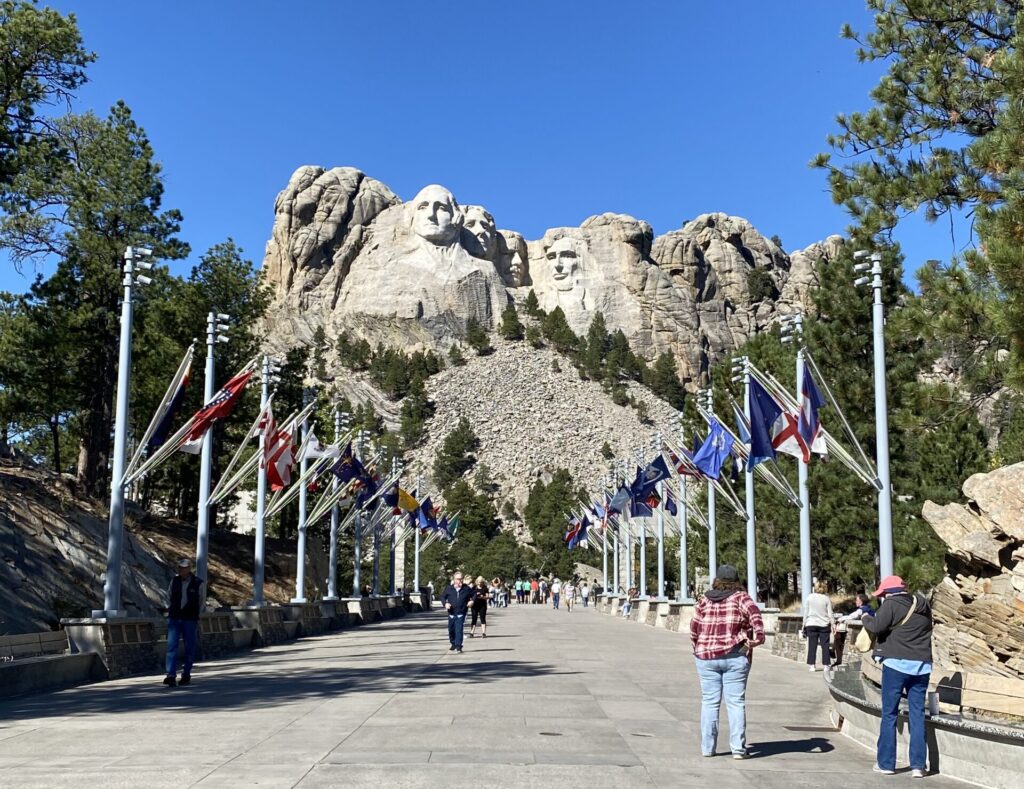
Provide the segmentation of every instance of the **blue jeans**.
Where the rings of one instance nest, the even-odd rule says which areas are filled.
[[[179,641],[183,636],[185,644],[185,653],[183,669],[183,675],[190,675],[196,650],[198,622],[194,620],[168,619],[166,666],[166,674],[175,676],[177,669],[177,656]]]
[[[701,719],[701,752],[706,755],[715,753],[717,742],[720,706],[724,693],[730,732],[730,748],[733,753],[744,753],[746,748],[745,727],[745,691],[751,663],[746,656],[738,655],[706,660],[695,659],[702,692]]]
[[[905,690],[907,696],[910,740],[909,749],[909,761],[911,769],[925,769],[927,754],[925,722],[925,700],[930,674],[916,676],[906,674],[884,665],[882,673],[880,733],[877,744],[877,765],[884,769],[895,769],[896,759],[897,723],[900,700]]]
[[[451,645],[457,649],[461,649],[463,645],[463,637],[464,625],[466,613],[458,614],[450,613],[448,617],[448,626],[449,638]]]
[[[552,597],[553,599],[553,605],[554,609],[559,609],[560,593],[553,593]]]

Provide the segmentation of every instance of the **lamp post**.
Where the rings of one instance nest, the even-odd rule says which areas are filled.
[[[603,591],[606,596],[608,593],[608,546],[607,542],[608,534],[608,524],[610,517],[607,511],[608,503],[608,499],[605,493],[611,483],[611,479],[610,475],[601,478],[602,504],[605,514],[605,525],[602,536],[602,567]]]
[[[353,581],[353,596],[359,599],[362,595],[361,578],[362,550],[362,511],[357,511],[354,525],[355,535],[353,564],[354,568]],[[368,435],[366,431],[360,429],[357,434],[355,446],[355,458],[362,461],[362,447],[364,438]],[[358,501],[353,505],[358,508]]]
[[[92,611],[93,618],[125,616],[126,612],[121,609],[121,578],[124,531],[124,474],[127,444],[128,410],[132,350],[133,284],[146,285],[152,281],[148,276],[135,274],[136,269],[146,271],[152,269],[152,264],[137,259],[152,256],[152,249],[128,246],[124,254],[123,298],[121,316],[117,390],[115,413],[115,432],[111,473],[111,491],[108,527],[108,545],[104,592],[104,611]]]
[[[397,585],[396,560],[397,538],[397,528],[391,530],[390,544],[389,549],[389,587],[391,596],[395,596],[398,594]],[[398,474],[401,468],[398,462],[397,458],[392,458],[392,477],[396,480],[395,484],[398,485]]]
[[[199,496],[197,522],[196,574],[199,579],[208,580],[209,517],[210,513],[209,499],[211,486],[212,468],[213,433],[212,428],[205,432],[202,440]],[[218,343],[228,343],[228,337],[221,333],[229,330],[225,322],[231,318],[227,314],[210,312],[207,317],[207,352],[204,387],[204,403],[212,401],[215,390],[215,348]]]
[[[746,569],[748,593],[753,600],[757,602],[756,528],[754,494],[754,470],[749,463],[750,458],[748,453],[748,461],[745,465],[746,542],[747,556],[747,565]],[[744,413],[748,426],[751,418],[750,403],[750,370],[749,357],[743,356],[734,359],[732,369],[734,382],[742,380],[744,384]]]
[[[879,490],[878,497],[879,569],[882,578],[894,573],[894,559],[891,502],[890,455],[888,439],[888,425],[885,362],[884,331],[884,307],[882,299],[882,256],[880,252],[869,253],[862,249],[854,254],[855,259],[869,258],[870,263],[856,263],[853,270],[858,273],[870,269],[871,277],[861,276],[854,281],[855,286],[862,286],[870,282],[873,293],[873,347],[876,444]]]
[[[418,522],[415,522],[413,526],[414,536],[414,591],[418,596],[420,593],[420,530]],[[422,493],[420,489],[421,481],[418,475],[415,482],[415,499],[418,504],[422,497]]]

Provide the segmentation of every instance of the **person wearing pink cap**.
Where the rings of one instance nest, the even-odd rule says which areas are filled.
[[[896,731],[900,700],[906,693],[910,736],[909,759],[913,779],[925,776],[927,752],[925,725],[925,702],[932,666],[932,615],[929,603],[922,595],[908,593],[903,579],[894,575],[883,579],[873,595],[883,601],[874,617],[864,617],[864,629],[876,636],[874,659],[882,664],[881,719],[874,771],[886,775],[894,774],[896,763]]]

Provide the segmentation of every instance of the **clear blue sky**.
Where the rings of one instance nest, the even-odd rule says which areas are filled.
[[[578,224],[589,215],[612,210],[648,220],[660,234],[703,212],[718,211],[744,216],[766,235],[778,234],[789,251],[845,229],[848,220],[828,195],[824,174],[806,165],[823,148],[836,113],[866,108],[880,68],[857,64],[852,44],[838,37],[844,20],[863,30],[871,23],[862,0],[728,0],[716,3],[519,0],[515,2],[360,2],[239,0],[150,2],[124,0],[52,1],[54,7],[76,13],[87,46],[99,54],[74,110],[103,112],[123,98],[149,135],[166,174],[166,205],[184,212],[182,237],[193,245],[193,260],[172,267],[183,274],[204,250],[231,235],[258,264],[272,227],[274,198],[300,164],[355,165],[408,200],[424,185],[435,181],[450,187],[460,202],[487,205],[502,226],[536,239],[549,227]],[[947,225],[929,226],[917,221],[899,232],[910,272],[928,258],[948,259],[957,250]],[[0,289],[23,291],[29,280],[0,265]]]

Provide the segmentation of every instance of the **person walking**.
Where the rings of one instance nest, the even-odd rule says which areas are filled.
[[[587,581],[584,579],[580,588],[580,593],[583,607],[588,609],[588,603],[591,589]]]
[[[540,602],[545,605],[548,603],[550,594],[550,586],[547,581],[548,580],[541,578],[539,584]]]
[[[705,593],[697,604],[690,625],[690,633],[701,690],[701,752],[706,758],[716,754],[720,707],[723,696],[726,704],[730,735],[730,749],[734,759],[747,759],[745,728],[745,692],[753,657],[753,648],[765,642],[765,633],[760,610],[741,584],[736,569],[728,564],[718,568],[711,590]]]
[[[459,653],[463,652],[463,643],[464,623],[468,608],[472,603],[475,597],[475,592],[469,585],[464,585],[462,572],[456,571],[453,575],[452,582],[444,590],[441,597],[441,602],[448,615],[448,629],[450,644],[450,650]]]
[[[556,577],[553,582],[551,588],[551,595],[553,603],[553,609],[558,611],[561,596],[562,586],[560,579]]]
[[[190,683],[197,643],[198,622],[205,597],[204,590],[204,581],[192,574],[190,559],[183,558],[178,562],[177,574],[172,580],[169,587],[167,646],[165,665],[166,675],[162,683],[172,687],[176,685],[186,685]],[[177,665],[179,642],[184,638],[184,658],[181,679],[177,681]]]
[[[834,625],[833,611],[830,598],[824,594],[825,588],[823,583],[819,581],[815,584],[813,593],[808,596],[806,608],[803,619],[803,631],[808,643],[807,662],[811,672],[816,671],[816,651],[820,644],[821,653],[822,669],[830,665],[829,654],[829,637]]]
[[[841,666],[848,630],[848,626],[850,622],[860,621],[865,616],[874,616],[874,611],[868,604],[866,594],[858,593],[855,597],[856,609],[847,615],[837,615],[834,637],[834,643],[835,659],[832,666]]]
[[[480,621],[482,632],[482,637],[486,639],[486,615],[489,601],[492,599],[488,589],[487,584],[483,576],[478,576],[475,582],[474,593],[474,597],[471,606],[471,610],[472,616],[469,637],[473,639],[478,619]]]
[[[892,776],[895,772],[898,710],[901,698],[906,694],[910,737],[909,760],[912,778],[923,778],[926,773],[926,758],[925,701],[932,668],[932,637],[933,623],[930,605],[924,596],[907,592],[906,585],[901,577],[893,575],[882,580],[873,596],[884,600],[875,615],[862,618],[864,628],[877,638],[874,659],[882,664],[881,703],[881,717],[874,772]]]
[[[574,583],[570,580],[563,585],[563,594],[567,612],[571,612],[571,611],[575,603],[576,593],[576,588]]]
[[[531,604],[536,604],[540,603],[539,596],[540,585],[536,577],[530,580],[530,600]]]

